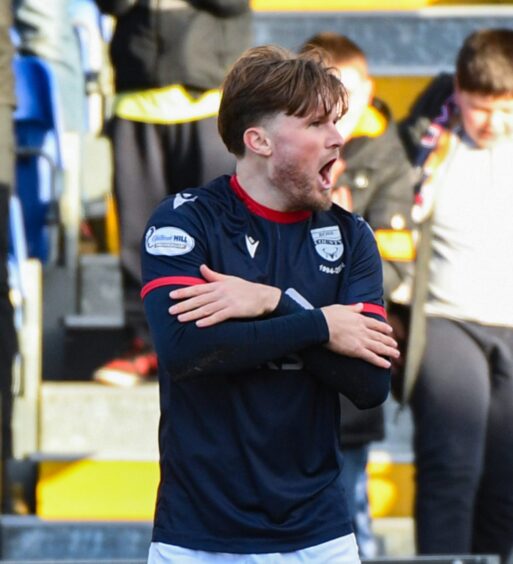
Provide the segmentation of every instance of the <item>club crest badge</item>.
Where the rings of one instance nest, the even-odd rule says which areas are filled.
[[[311,234],[315,247],[317,253],[324,259],[331,262],[334,262],[340,259],[343,255],[344,247],[339,227],[335,225],[311,230]]]

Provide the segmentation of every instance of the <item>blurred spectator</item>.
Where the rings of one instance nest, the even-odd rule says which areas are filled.
[[[413,197],[414,174],[400,141],[394,121],[385,103],[374,96],[374,82],[369,75],[366,57],[361,48],[348,38],[334,33],[325,32],[312,37],[302,49],[314,47],[322,48],[331,66],[335,67],[348,93],[349,109],[339,123],[339,129],[345,141],[338,164],[338,176],[333,196],[334,201],[343,207],[363,216],[375,231],[383,260],[385,295],[387,300],[403,279],[407,262],[411,260],[410,232],[407,231]],[[341,410],[340,438],[344,457],[342,476],[361,556],[366,559],[376,556],[377,548],[372,534],[368,500],[366,468],[370,443],[384,438],[383,407],[363,411],[359,410],[344,396],[340,396]]]
[[[14,144],[12,115],[15,103],[11,65],[13,51],[9,31],[12,21],[11,6],[9,2],[0,2],[0,9],[0,377],[1,441],[1,513],[10,513],[12,509],[6,469],[6,464],[12,454],[11,418],[12,412],[12,372],[13,360],[16,348],[16,337],[14,325],[12,305],[9,298],[8,265],[9,196],[14,182]]]
[[[424,173],[416,198],[413,217],[418,224],[419,236],[403,399],[410,400],[415,425],[416,489],[417,493],[415,509],[418,549],[421,554],[499,553],[505,560],[513,546],[513,342],[513,256],[508,246],[513,237],[512,205],[513,151],[513,30],[490,29],[477,31],[468,36],[458,54],[455,77],[439,76],[418,100],[402,128],[409,149]]]
[[[48,62],[54,72],[55,77],[58,88],[58,98],[61,102],[63,127],[66,131],[82,132],[84,128],[85,94],[84,77],[81,64],[78,39],[73,27],[71,11],[73,0],[13,0],[15,25],[16,31],[19,37],[19,53],[37,56]]]
[[[111,58],[114,71],[116,96],[113,107],[113,117],[108,127],[114,150],[114,191],[119,214],[127,325],[131,334],[132,346],[122,358],[114,359],[94,372],[96,381],[120,385],[130,385],[156,373],[156,358],[149,344],[149,336],[140,298],[140,242],[147,218],[162,198],[188,187],[200,185],[221,174],[234,172],[235,161],[223,145],[217,131],[217,114],[220,98],[219,87],[229,66],[251,42],[251,14],[248,0],[95,0],[102,11],[117,18],[111,45]]]

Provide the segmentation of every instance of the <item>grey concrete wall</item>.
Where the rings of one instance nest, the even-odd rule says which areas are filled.
[[[384,12],[314,12],[310,13],[288,12],[274,13],[266,12],[256,13],[254,23],[254,45],[275,43],[296,51],[310,36],[322,31],[331,31],[346,35],[358,43],[367,54],[372,74],[410,74],[429,75],[444,70],[451,70],[458,50],[465,37],[474,30],[484,27],[513,27],[513,7],[503,6],[486,6],[478,8],[441,8],[416,11]]]
[[[145,561],[151,538],[151,522],[117,522],[113,523],[103,522],[46,522],[34,517],[11,517],[3,516],[0,521],[1,556],[2,560],[19,561],[31,560],[35,561],[48,560],[76,562],[82,560],[93,560],[106,562],[131,559]]]
[[[85,456],[98,459],[125,460],[158,460],[157,435],[159,412],[158,388],[156,383],[150,383],[131,388],[116,388],[88,382],[43,382],[41,393],[40,452],[44,457],[78,457]]]

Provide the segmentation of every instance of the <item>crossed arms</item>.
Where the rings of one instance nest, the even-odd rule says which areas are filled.
[[[316,309],[306,309],[275,287],[249,282],[237,277],[218,274],[202,264],[199,271],[207,283],[179,288],[170,292],[165,287],[151,292],[145,297],[145,307],[161,365],[176,382],[199,376],[214,376],[218,374],[243,373],[263,363],[294,353],[299,355],[309,373],[333,389],[345,395],[360,408],[368,408],[382,403],[388,394],[390,378],[388,357],[397,358],[399,353],[388,324],[363,314],[361,304],[346,306],[336,304]]]

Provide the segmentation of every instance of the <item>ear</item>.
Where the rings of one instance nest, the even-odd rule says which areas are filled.
[[[271,141],[267,134],[266,130],[262,127],[250,127],[243,133],[243,140],[247,149],[258,155],[266,157],[270,156],[272,153],[272,146]]]

